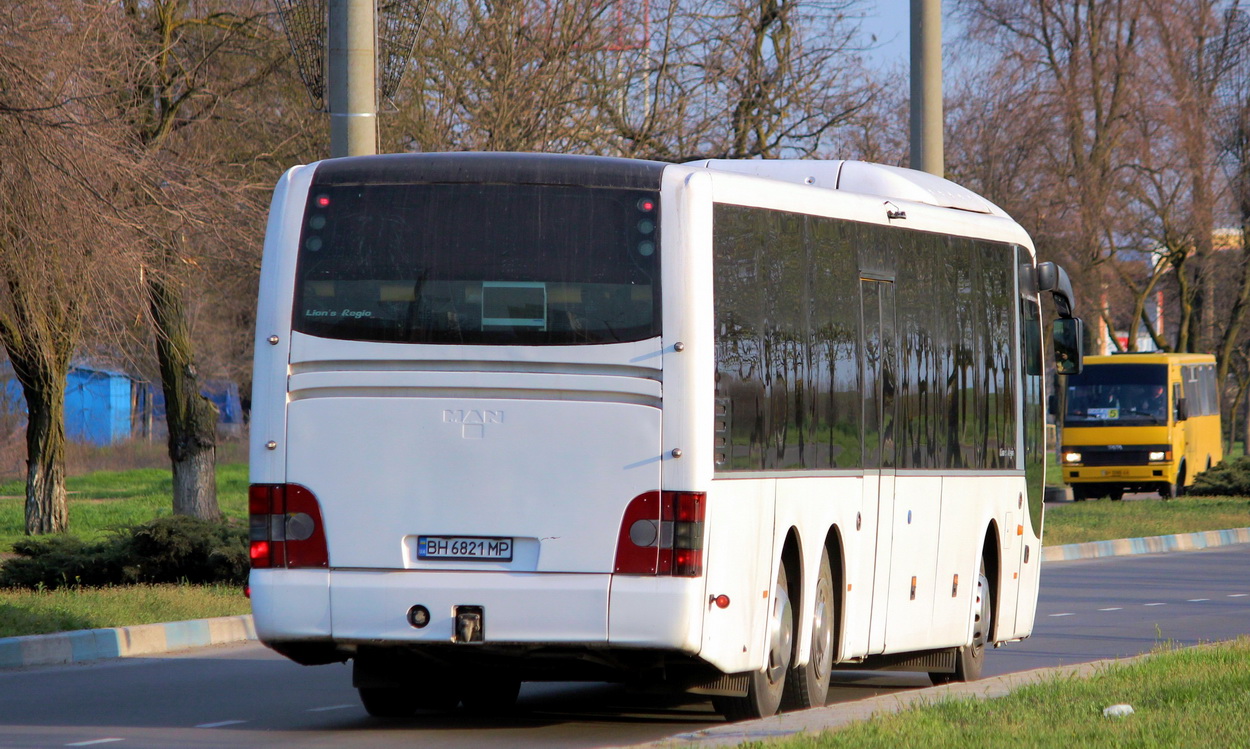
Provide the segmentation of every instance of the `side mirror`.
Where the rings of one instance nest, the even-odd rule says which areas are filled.
[[[1052,416],[1057,416],[1057,402],[1054,393],[1047,396],[1047,413]]]
[[[1039,263],[1037,269],[1038,291],[1047,291],[1052,293],[1059,316],[1065,319],[1073,317],[1075,296],[1069,277],[1063,268],[1052,262]]]
[[[1059,318],[1054,321],[1052,331],[1055,364],[1058,374],[1063,375],[1079,374],[1083,368],[1083,321],[1079,318]]]
[[[1175,406],[1175,421],[1179,422],[1182,421],[1187,420],[1188,416],[1187,402],[1185,398],[1177,398]]]

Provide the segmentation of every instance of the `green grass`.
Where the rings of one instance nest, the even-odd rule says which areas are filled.
[[[49,633],[82,629],[122,626],[246,614],[250,612],[250,604],[239,587],[218,585],[138,585],[95,589],[62,589],[43,591],[0,589],[0,637]]]
[[[855,748],[1008,747],[1216,747],[1245,746],[1250,732],[1250,639],[1244,638],[1217,646],[1162,652],[1147,660],[1125,665],[1112,665],[1089,679],[1059,678],[1021,688],[1004,697],[990,700],[958,699],[912,708],[896,714],[881,715],[838,731],[769,742],[751,742],[739,746],[775,749]],[[1115,704],[1131,704],[1134,714],[1117,718],[1104,717],[1103,709]]]
[[[1048,546],[1124,538],[1132,538],[1244,527],[1250,527],[1250,498],[1184,496],[1170,501],[1157,500],[1125,501],[1097,500],[1048,507],[1045,513],[1043,543]]]
[[[66,483],[69,494],[69,533],[87,541],[100,540],[113,530],[172,513],[172,473],[170,469],[144,468],[120,471],[98,471],[68,478]],[[24,537],[25,484],[21,479],[0,483],[0,552],[10,552],[13,542]],[[248,468],[246,462],[217,465],[218,504],[227,517],[246,520],[247,508]]]

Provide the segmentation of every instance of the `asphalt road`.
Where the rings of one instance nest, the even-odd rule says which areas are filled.
[[[609,685],[526,684],[516,717],[492,720],[471,719],[458,713],[423,716],[406,722],[371,719],[359,705],[346,665],[301,668],[255,645],[201,650],[163,658],[117,660],[71,666],[0,671],[0,747],[116,746],[121,747],[332,747],[489,746],[596,747],[643,742],[720,723],[706,699],[635,696]],[[1052,563],[1043,568],[1042,591],[1034,637],[990,652],[986,664],[987,675],[1138,654],[1169,641],[1180,646],[1250,634],[1250,545],[1205,551]],[[841,672],[829,692],[831,703],[929,685],[921,674]]]

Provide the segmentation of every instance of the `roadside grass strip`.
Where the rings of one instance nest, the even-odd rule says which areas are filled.
[[[1089,748],[1137,746],[1208,747],[1245,746],[1250,733],[1250,637],[1229,642],[1177,650],[1165,645],[1144,656],[1124,662],[1099,664],[1087,678],[1080,678],[1076,670],[1020,687],[994,700],[966,696],[926,697],[934,701],[911,705],[896,712],[878,711],[868,720],[850,723],[838,730],[799,735],[780,740],[756,740],[737,745],[746,748],[791,749],[933,747],[1076,747]]]

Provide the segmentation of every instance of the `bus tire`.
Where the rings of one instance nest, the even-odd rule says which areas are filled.
[[[729,721],[747,720],[771,716],[779,709],[784,691],[787,674],[792,659],[794,643],[794,618],[784,561],[780,564],[768,618],[765,668],[750,675],[747,695],[742,697],[720,696],[713,698],[713,707]]]
[[[521,683],[520,679],[512,676],[503,675],[501,676],[490,676],[463,683],[461,693],[461,701],[465,711],[478,715],[497,715],[511,712],[515,707]]]
[[[812,614],[812,645],[808,664],[793,667],[787,676],[781,707],[785,711],[806,709],[823,706],[826,702],[835,647],[836,603],[834,596],[833,579],[827,547],[823,552],[816,584],[815,599]]]
[[[1122,501],[1124,494],[1124,490],[1121,488],[1116,488],[1109,491],[1109,495],[1110,500],[1115,501]]]
[[[960,647],[956,654],[955,673],[930,673],[931,682],[936,685],[954,682],[967,682],[979,680],[982,674],[986,649],[991,640],[994,608],[992,595],[992,587],[986,573],[985,563],[983,558],[978,573],[973,612],[973,635],[971,644]]]
[[[1085,487],[1077,485],[1071,486],[1072,494],[1072,498],[1074,502],[1082,502],[1086,500],[1087,494]]]
[[[361,701],[366,711],[370,716],[382,718],[403,718],[413,716],[418,708],[418,695],[412,690],[402,688],[382,687],[359,687],[358,690]]]

